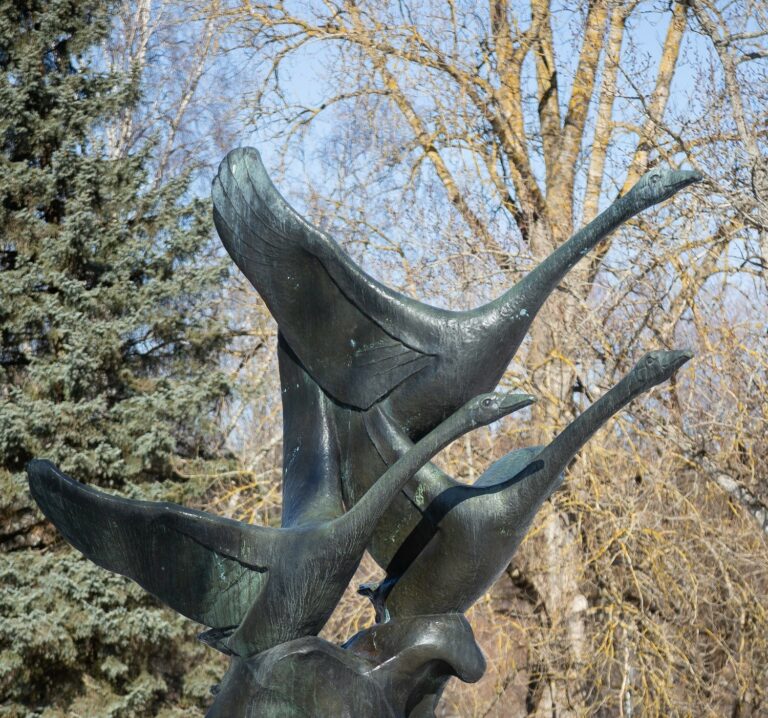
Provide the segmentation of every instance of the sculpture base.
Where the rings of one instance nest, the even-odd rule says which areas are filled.
[[[443,687],[450,677],[455,676],[465,682],[477,682],[485,671],[485,661],[466,618],[458,613],[397,619],[362,630],[341,647],[318,637],[305,637],[279,645],[249,658],[233,657],[207,718],[353,718],[396,718],[432,716]]]

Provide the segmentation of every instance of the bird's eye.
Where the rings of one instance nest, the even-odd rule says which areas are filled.
[[[653,174],[650,179],[652,183],[656,184],[659,182],[660,178],[661,177],[657,174]]]
[[[492,404],[492,400],[489,398],[487,398],[482,401],[482,406],[487,408],[491,406]]]

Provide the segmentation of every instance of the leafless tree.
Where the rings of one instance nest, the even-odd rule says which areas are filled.
[[[434,0],[211,2],[190,4],[196,28],[183,92],[198,93],[209,57],[238,77],[211,105],[224,126],[235,116],[262,143],[307,216],[329,228],[370,271],[409,293],[452,307],[474,305],[515,280],[658,162],[696,167],[708,178],[702,187],[632,221],[575,268],[547,303],[505,381],[523,385],[541,397],[533,426],[464,443],[443,455],[444,465],[459,476],[521,444],[541,443],[603,391],[648,347],[692,345],[699,358],[676,384],[616,420],[571,467],[565,490],[552,498],[504,579],[474,611],[473,622],[492,660],[488,675],[476,688],[456,687],[446,701],[446,715],[759,715],[765,712],[768,656],[766,582],[766,294],[768,23],[764,2],[641,1],[441,3]],[[120,148],[165,118],[158,170],[166,172],[191,105],[161,96],[138,127],[134,118],[116,136]],[[268,513],[277,507],[275,452],[248,459],[250,496]],[[139,2],[126,22],[132,56],[140,58],[150,16]],[[279,436],[276,412],[257,421],[259,437]],[[360,611],[336,626],[340,635],[360,624]],[[259,313],[260,336],[268,341],[270,328]],[[243,442],[244,456],[257,447]]]

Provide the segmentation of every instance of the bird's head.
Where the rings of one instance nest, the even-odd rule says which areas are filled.
[[[526,407],[535,402],[536,398],[529,394],[517,393],[491,392],[474,397],[464,406],[469,413],[473,426],[482,426],[490,424],[506,415]]]
[[[657,167],[642,176],[626,195],[627,199],[631,199],[641,205],[643,209],[661,202],[671,197],[682,189],[694,183],[701,181],[702,175],[698,171],[682,170],[673,170],[666,167]]]
[[[638,361],[627,377],[644,391],[667,380],[682,366],[692,358],[693,354],[688,350],[674,350],[670,351],[658,350],[647,353]]]

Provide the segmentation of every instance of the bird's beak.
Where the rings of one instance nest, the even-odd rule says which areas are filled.
[[[670,187],[675,193],[684,188],[692,184],[699,182],[703,179],[703,175],[699,171],[683,170],[676,170],[676,171],[671,172],[670,182],[669,180]]]
[[[507,394],[500,405],[506,415],[507,414],[517,411],[530,405],[537,401],[536,397],[528,394],[520,393],[515,393],[513,394]]]
[[[687,350],[673,350],[668,352],[669,356],[669,362],[672,367],[672,372],[676,371],[686,363],[693,357],[693,351]]]

